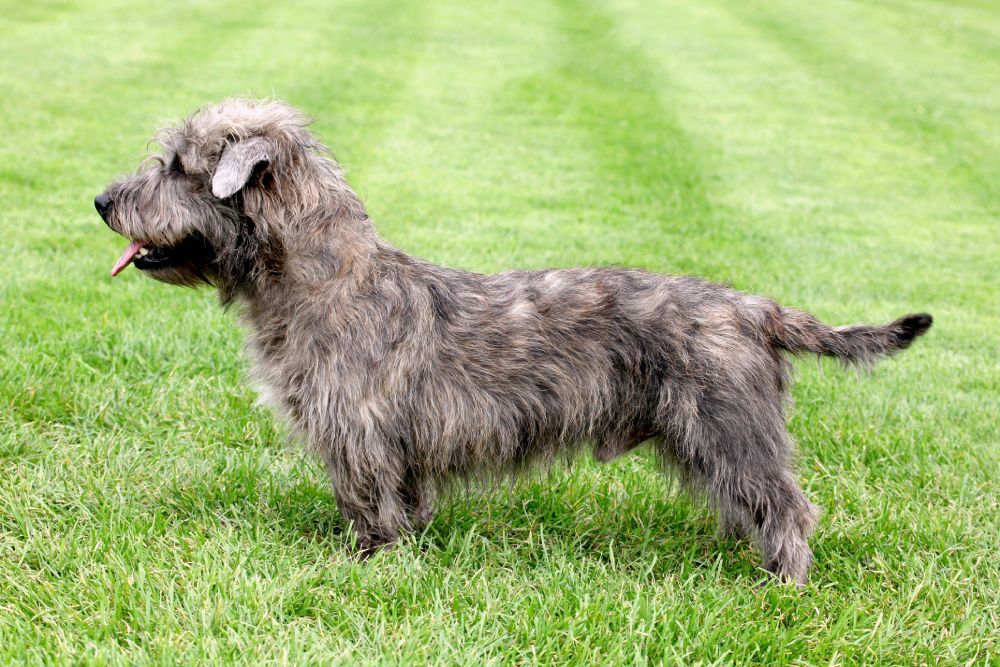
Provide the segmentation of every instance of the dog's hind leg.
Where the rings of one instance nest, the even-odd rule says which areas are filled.
[[[403,499],[410,521],[413,530],[419,531],[426,527],[434,517],[435,511],[436,491],[433,485],[414,470],[408,469],[404,479],[402,491]]]
[[[794,478],[789,465],[790,447],[780,408],[774,408],[771,414],[701,416],[686,429],[683,437],[676,437],[678,429],[671,429],[674,439],[663,457],[679,464],[688,483],[705,491],[720,514],[723,530],[748,531],[762,555],[765,568],[782,580],[802,584],[806,582],[813,555],[806,541],[816,522],[817,510],[808,500]]]

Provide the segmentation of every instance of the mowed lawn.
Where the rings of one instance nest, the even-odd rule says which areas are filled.
[[[723,664],[997,664],[1000,627],[1000,15],[990,1],[768,2],[524,2],[242,2],[219,3],[2,3],[0,30],[0,662],[126,664],[196,663]],[[448,500],[427,532],[364,565],[345,556],[346,536],[321,466],[286,441],[273,417],[253,405],[235,312],[222,312],[212,292],[168,288],[129,270],[113,281],[108,272],[125,244],[100,223],[91,202],[109,179],[138,165],[155,127],[209,101],[238,95],[279,96],[312,114],[386,238],[413,255],[477,271],[579,265],[630,265],[663,272],[699,274],[809,310],[829,322],[882,321],[916,310],[934,313],[936,326],[910,350],[861,377],[831,363],[799,360],[790,427],[801,447],[800,481],[825,512],[813,540],[817,564],[804,590],[768,584],[749,545],[717,538],[711,513],[664,482],[647,453],[599,466],[590,460],[503,488]]]

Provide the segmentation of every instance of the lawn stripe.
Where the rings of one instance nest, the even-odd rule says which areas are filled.
[[[497,114],[491,106],[493,97],[510,81],[548,62],[551,37],[547,22],[550,18],[545,7],[474,7],[461,3],[436,3],[427,21],[434,40],[412,54],[413,71],[406,87],[401,91],[397,118],[383,137],[371,163],[351,181],[367,196],[370,212],[383,233],[413,252],[444,261],[462,257],[458,264],[481,269],[476,257],[491,256],[490,248],[476,243],[476,239],[496,238],[497,227],[488,230],[489,221],[498,219],[505,236],[511,222],[505,216],[523,209],[525,193],[519,193],[517,186],[527,185],[523,170],[534,174],[529,142],[537,133],[529,118],[509,113]],[[517,24],[506,24],[502,16]],[[548,163],[548,154],[539,161]]]
[[[879,23],[891,30],[893,39],[909,47],[908,57],[915,57],[919,63],[930,62],[933,70],[944,58],[954,62],[947,65],[958,76],[954,78],[938,78],[947,87],[954,87],[959,94],[977,92],[991,84],[997,85],[1000,73],[997,63],[1000,56],[1000,16],[995,7],[986,12],[971,11],[952,2],[943,3],[902,0],[880,0],[868,3],[855,1],[860,7],[868,10]],[[979,98],[984,103],[991,103],[992,97],[987,93]],[[905,61],[898,61],[897,66],[905,67]],[[919,35],[919,39],[914,41],[913,34]]]
[[[612,16],[589,3],[564,0],[555,3],[560,11],[561,61],[550,75],[548,102],[554,110],[564,105],[570,121],[585,140],[584,148],[592,154],[595,195],[590,203],[604,219],[594,219],[594,227],[610,224],[622,230],[633,243],[626,252],[646,258],[650,268],[680,272],[699,272],[721,280],[733,277],[718,248],[721,239],[742,234],[717,212],[705,189],[702,163],[713,150],[685,133],[662,94],[672,86],[669,80],[657,79],[645,54],[622,43]]]
[[[387,159],[393,153],[425,155],[428,167],[400,173],[397,161],[388,159],[369,173],[380,182],[380,193],[371,184],[373,216],[387,233],[410,243],[419,254],[425,245],[442,258],[459,257],[459,263],[480,269],[474,259],[484,251],[495,258],[498,248],[482,245],[499,230],[508,242],[501,252],[510,258],[492,269],[522,265],[525,257],[559,257],[571,246],[579,264],[633,263],[663,270],[714,270],[728,278],[724,264],[712,265],[713,245],[725,223],[715,217],[703,191],[696,159],[702,150],[681,133],[650,84],[647,65],[638,54],[622,48],[608,33],[613,27],[608,18],[585,6],[571,4],[537,5],[520,20],[518,34],[504,33],[487,13],[446,8],[437,13],[435,31],[451,35],[459,22],[467,26],[468,42],[456,38],[421,55],[404,108],[410,110],[388,139]],[[448,70],[471,60],[480,77],[456,81]],[[487,159],[477,159],[482,144],[495,138]],[[403,228],[399,215],[411,218]]]
[[[765,242],[789,252],[773,261],[770,252],[739,268],[744,274],[764,276],[755,289],[777,290],[777,296],[816,308],[825,290],[835,290],[825,297],[846,317],[865,298],[889,308],[896,299],[902,304],[938,289],[932,275],[918,268],[928,243],[939,243],[947,271],[976,280],[989,267],[987,228],[968,219],[987,219],[978,201],[940,197],[938,171],[928,171],[927,158],[909,142],[887,134],[877,119],[853,111],[853,102],[821,75],[803,67],[779,46],[720,9],[705,5],[665,7],[617,3],[617,10],[628,38],[647,47],[661,69],[675,82],[671,92],[683,125],[697,134],[699,142],[725,147],[725,154],[709,153],[711,196],[718,206]],[[882,290],[879,276],[887,272],[908,274],[903,292]],[[847,270],[861,290],[839,278]],[[934,220],[934,225],[915,225],[918,220]],[[984,261],[963,261],[971,255]]]
[[[880,42],[890,56],[883,61],[878,55],[878,50],[862,59],[856,56],[850,29],[834,31],[818,29],[817,16],[806,16],[806,9],[797,3],[796,10],[775,8],[773,4],[748,6],[740,3],[725,3],[728,9],[792,56],[801,65],[836,86],[857,110],[865,112],[874,122],[887,123],[895,133],[897,141],[912,143],[935,160],[931,167],[948,187],[968,193],[990,217],[1000,211],[1000,174],[992,157],[996,152],[995,134],[986,131],[971,137],[969,124],[961,125],[963,108],[950,105],[938,88],[933,95],[916,96],[911,93],[914,86],[886,70],[893,59],[919,62],[922,58],[880,33]],[[863,26],[866,34],[872,33],[866,11],[843,17],[852,25]],[[977,62],[969,62],[966,69],[976,69]],[[959,116],[957,124],[949,120],[955,115]],[[923,70],[922,76],[926,77],[932,70]],[[953,71],[948,79],[953,80],[956,75]]]
[[[428,38],[427,15],[430,8],[418,2],[395,2],[391,0],[368,2],[357,0],[331,13],[329,21],[311,26],[314,41],[307,47],[309,58],[303,66],[288,62],[283,85],[277,92],[279,96],[306,110],[316,121],[314,129],[331,148],[344,166],[352,183],[364,183],[364,171],[371,162],[378,159],[383,137],[398,116],[406,111],[405,92],[409,87],[418,59],[412,55],[422,50]]]

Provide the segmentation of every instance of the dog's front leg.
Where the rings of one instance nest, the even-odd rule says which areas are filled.
[[[394,545],[402,534],[411,530],[411,525],[402,491],[404,467],[399,456],[381,443],[368,438],[351,446],[338,447],[327,460],[336,499],[343,518],[355,535],[355,552],[363,558],[368,558],[380,549]]]

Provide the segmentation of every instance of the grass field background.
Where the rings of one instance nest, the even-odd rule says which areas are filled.
[[[1000,225],[1000,12],[987,0],[840,2],[574,2],[487,3],[443,2],[3,3],[0,13],[0,604],[0,662],[146,664],[171,662],[561,664],[683,664],[997,663],[1000,626]],[[813,540],[817,564],[805,590],[766,585],[748,544],[718,540],[710,513],[666,487],[646,455],[627,457],[602,468],[590,461],[478,497],[449,500],[426,533],[365,565],[347,559],[341,522],[321,468],[285,441],[272,416],[253,407],[235,314],[221,312],[212,293],[157,285],[131,270],[112,282],[108,273],[124,242],[101,225],[91,201],[111,177],[134,168],[161,119],[176,120],[203,103],[238,94],[282,97],[313,115],[385,237],[413,255],[474,270],[612,264],[707,276],[812,311],[829,322],[883,321],[913,310],[933,312],[937,325],[912,349],[860,379],[831,364],[800,361],[790,428],[800,444],[802,485],[826,513]]]

